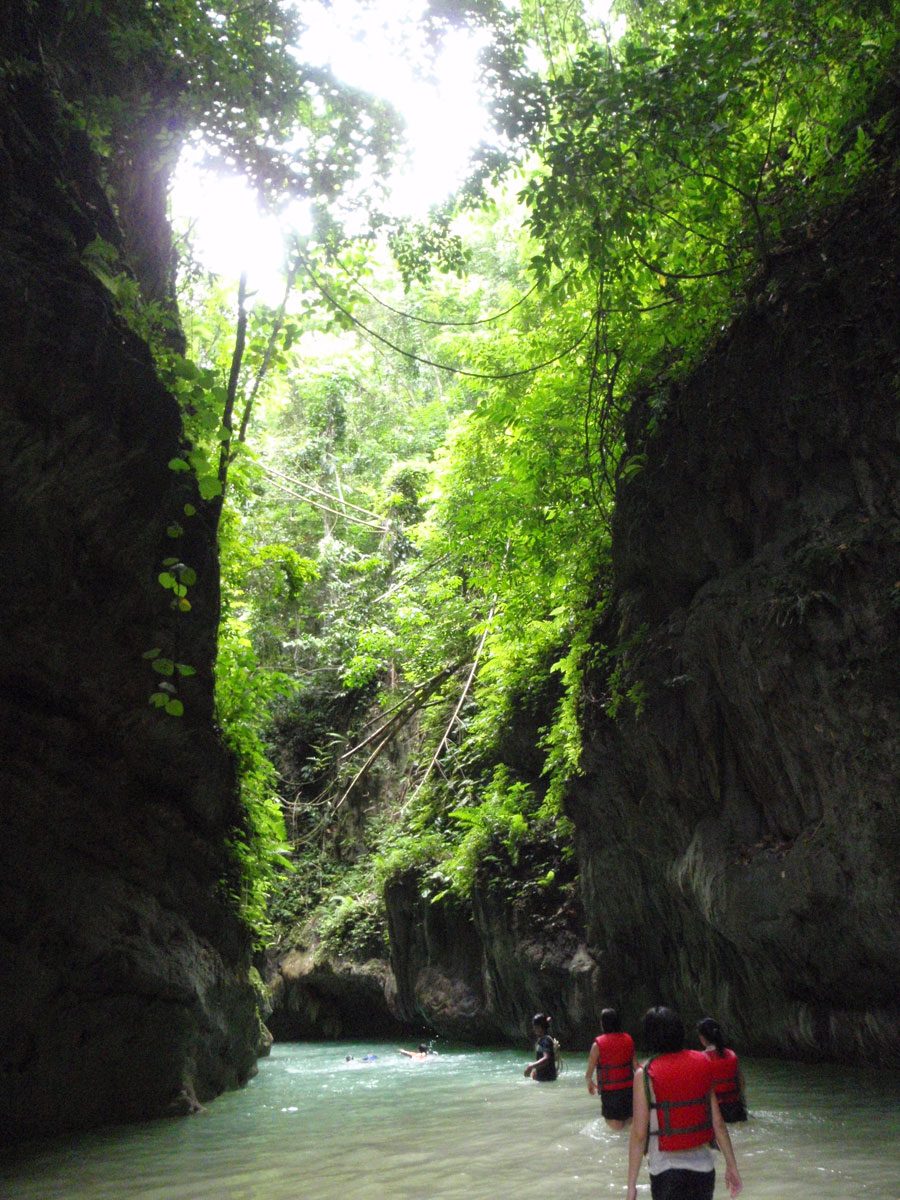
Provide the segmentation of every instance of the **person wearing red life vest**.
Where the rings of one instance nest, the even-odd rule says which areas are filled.
[[[630,1137],[626,1200],[636,1200],[637,1179],[643,1155],[648,1154],[652,1200],[712,1200],[715,1186],[715,1169],[710,1143],[714,1138],[726,1161],[725,1181],[732,1199],[741,1193],[743,1186],[729,1135],[715,1095],[715,1076],[712,1063],[704,1052],[684,1049],[685,1031],[681,1017],[671,1008],[659,1007],[649,1009],[643,1020],[643,1042],[653,1056],[635,1072],[633,1087],[633,1120]]]
[[[715,1019],[707,1017],[698,1022],[697,1029],[700,1042],[713,1065],[715,1076],[715,1091],[725,1123],[746,1121],[748,1117],[744,1091],[744,1083],[738,1057],[732,1049],[726,1047],[723,1030]]]
[[[629,1034],[621,1030],[621,1022],[617,1010],[606,1007],[601,1014],[601,1035],[596,1038],[591,1048],[585,1076],[589,1093],[596,1096],[599,1087],[601,1099],[601,1112],[609,1127],[617,1131],[622,1130],[632,1115],[632,1089],[634,1070],[638,1067],[633,1040]]]

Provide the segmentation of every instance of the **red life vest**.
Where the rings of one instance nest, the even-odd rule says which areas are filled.
[[[714,1077],[710,1061],[702,1051],[685,1050],[653,1058],[645,1067],[645,1078],[652,1082],[652,1097],[648,1094],[649,1105],[657,1109],[659,1148],[664,1151],[677,1151],[695,1148],[710,1142],[714,1136],[709,1099],[709,1094],[714,1085]]]
[[[739,1061],[737,1055],[730,1049],[726,1048],[721,1056],[715,1048],[708,1048],[705,1052],[713,1068],[715,1094],[720,1104],[738,1103],[741,1099],[739,1076]]]
[[[602,1091],[616,1091],[632,1087],[633,1073],[634,1041],[629,1034],[622,1032],[600,1034],[595,1040],[598,1051],[598,1060],[597,1073],[599,1085]]]

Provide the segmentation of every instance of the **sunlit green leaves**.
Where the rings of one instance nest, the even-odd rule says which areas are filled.
[[[388,105],[340,82],[327,68],[297,62],[296,49],[302,28],[300,6],[265,0],[253,4],[206,6],[178,0],[148,6],[120,0],[100,5],[93,0],[75,0],[67,6],[52,48],[67,64],[59,77],[99,149],[124,159],[136,138],[155,141],[158,154],[156,169],[169,169],[177,159],[179,146],[188,135],[202,133],[209,155],[239,165],[259,189],[274,197],[293,194],[333,197],[368,163],[386,167],[397,139],[397,119]]]
[[[308,739],[291,810],[299,831],[336,839],[372,729],[410,733],[403,705],[418,713],[404,804],[380,838],[378,879],[403,866],[425,871],[430,898],[469,891],[485,854],[501,851],[511,863],[530,839],[564,827],[558,813],[567,782],[581,769],[582,679],[592,660],[591,626],[610,586],[610,524],[616,492],[645,470],[644,437],[665,437],[672,378],[690,371],[742,303],[746,287],[810,213],[842,196],[869,167],[879,135],[867,108],[896,43],[885,5],[649,0],[626,4],[629,30],[618,44],[607,40],[575,5],[529,3],[517,8],[491,4],[434,5],[438,15],[493,25],[484,73],[508,141],[481,156],[483,172],[498,182],[489,207],[454,217],[448,209],[429,225],[391,224],[394,267],[369,242],[350,247],[325,220],[322,244],[304,243],[289,307],[251,312],[239,398],[258,394],[248,437],[231,462],[220,528],[223,613],[217,683],[219,714],[239,761],[248,824],[234,835],[244,910],[260,921],[283,835],[265,739],[273,710]],[[192,275],[182,300],[191,340],[190,358],[171,356],[162,373],[183,404],[187,441],[171,470],[194,473],[203,500],[221,499],[222,413],[233,342],[233,295]],[[310,82],[307,122],[310,179],[327,191],[331,161],[313,154],[319,139],[335,138],[337,179],[357,153],[342,144],[362,109],[322,74]],[[185,666],[159,649],[146,655],[159,685],[150,703],[172,715]],[[504,746],[524,710],[532,714],[537,745],[526,775]],[[197,579],[188,565],[172,557],[157,578],[179,607]],[[631,402],[646,396],[647,426],[624,434]],[[240,82],[227,73],[204,93],[222,98]],[[333,907],[340,926],[370,888]],[[458,365],[494,378],[471,379],[428,364]],[[619,699],[639,711],[645,697],[632,685]],[[340,757],[362,726],[362,757]],[[418,786],[435,752],[439,761],[421,794]],[[499,186],[500,173],[518,156],[517,172]],[[264,175],[273,162],[268,146],[256,166]],[[232,119],[210,110],[204,129]],[[540,886],[555,885],[552,865]],[[176,34],[187,46],[196,29]]]

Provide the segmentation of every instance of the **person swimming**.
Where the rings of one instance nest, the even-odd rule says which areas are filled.
[[[409,1050],[398,1047],[398,1053],[413,1060],[420,1061],[424,1060],[431,1056],[436,1056],[437,1052],[430,1048],[428,1044],[424,1043],[420,1043],[416,1050]]]

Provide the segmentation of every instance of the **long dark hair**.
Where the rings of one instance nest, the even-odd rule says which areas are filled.
[[[705,1017],[697,1024],[697,1032],[705,1039],[713,1044],[719,1056],[723,1056],[726,1048],[726,1044],[723,1030],[719,1023],[714,1019],[710,1017]]]
[[[541,1027],[545,1035],[548,1033],[552,1018],[548,1014],[542,1013],[536,1013],[532,1020],[532,1025]]]

